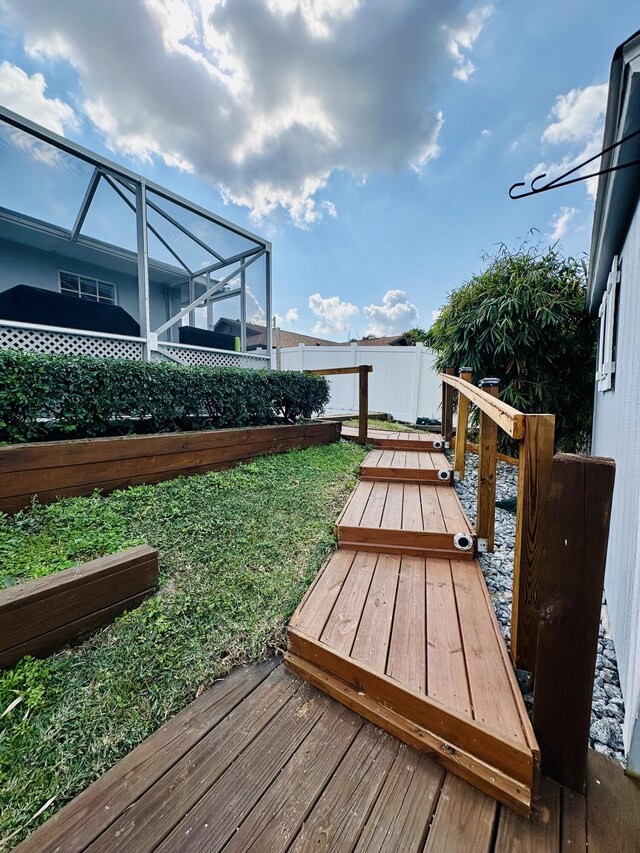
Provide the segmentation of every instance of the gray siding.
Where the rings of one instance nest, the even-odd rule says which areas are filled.
[[[18,284],[26,284],[41,288],[59,291],[59,271],[64,270],[116,283],[118,304],[138,321],[139,315],[137,277],[121,272],[116,272],[103,265],[89,263],[57,253],[51,253],[22,244],[0,239],[0,292]],[[167,320],[167,310],[164,295],[164,286],[153,283],[151,271],[150,291],[151,295],[151,322],[154,329]]]
[[[592,451],[594,455],[613,457],[617,464],[605,583],[605,589],[626,709],[624,732],[625,745],[628,750],[640,696],[640,386],[640,209],[636,209],[620,258],[621,278],[619,289],[615,385],[611,391],[596,392]]]

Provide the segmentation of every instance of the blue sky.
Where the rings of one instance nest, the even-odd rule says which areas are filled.
[[[514,246],[534,227],[546,243],[559,239],[567,254],[585,254],[589,246],[594,187],[583,183],[517,202],[508,199],[508,186],[548,166],[550,174],[596,152],[600,144],[610,60],[616,46],[640,27],[637,3],[621,0],[613,6],[595,0],[460,2],[451,0],[141,0],[0,0],[0,102],[138,171],[273,241],[274,306],[285,327],[338,340],[367,333],[391,334],[415,325],[428,326],[449,291],[483,267],[482,255],[502,242]]]

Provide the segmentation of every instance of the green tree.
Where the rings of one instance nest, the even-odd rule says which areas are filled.
[[[415,327],[403,333],[410,344],[414,344],[418,342],[427,342],[429,338],[429,332],[426,330],[419,327]]]
[[[437,353],[437,369],[442,370],[448,365],[471,366],[475,382],[490,375],[500,378],[502,383],[501,399],[527,413],[548,412],[556,415],[556,447],[562,450],[583,450],[588,447],[591,425],[595,363],[595,323],[585,314],[586,266],[583,261],[564,256],[554,247],[544,250],[526,243],[513,251],[502,245],[495,254],[485,256],[486,268],[450,294],[439,318],[429,330],[428,343]]]

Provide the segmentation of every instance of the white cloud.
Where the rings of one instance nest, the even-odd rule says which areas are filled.
[[[311,311],[318,319],[313,328],[314,333],[325,335],[340,333],[348,333],[350,329],[350,319],[360,312],[358,307],[351,303],[341,300],[339,296],[323,297],[319,292],[310,296],[308,304]]]
[[[490,130],[486,128],[481,131],[481,135],[487,137],[491,135],[491,130]]]
[[[469,13],[464,21],[458,28],[447,28],[448,40],[448,48],[456,63],[453,73],[457,79],[466,82],[476,69],[474,64],[464,51],[471,51],[475,42],[480,35],[486,21],[493,14],[494,8],[491,3],[490,5],[474,7]]]
[[[437,321],[440,317],[442,313],[442,309],[432,310],[432,318],[433,322]]]
[[[566,233],[570,223],[578,211],[576,208],[563,206],[553,217],[551,221],[551,230],[547,236],[552,243],[554,243],[562,238]]]
[[[563,142],[575,142],[582,143],[596,133],[601,134],[605,112],[608,88],[607,84],[599,84],[580,89],[575,89],[563,95],[558,96],[549,116],[555,120],[545,130],[542,136],[542,141],[555,144]]]
[[[285,314],[284,316],[276,312],[274,316],[275,316],[277,326],[280,327],[286,323],[291,325],[297,323],[299,319],[299,313],[297,308],[290,308]]]
[[[527,181],[546,172],[547,180],[554,179],[588,159],[597,155],[602,148],[602,138],[607,96],[607,84],[598,84],[580,89],[575,89],[563,95],[558,96],[549,116],[552,121],[545,129],[542,135],[542,142],[556,147],[564,145],[565,151],[560,158],[550,162],[542,161],[532,168],[526,176]],[[570,177],[597,171],[599,167],[599,159],[594,161]],[[597,188],[597,177],[586,181],[587,193],[595,199]]]
[[[46,94],[47,85],[44,76],[38,72],[30,76],[21,68],[4,60],[0,65],[0,104],[63,136],[66,129],[77,130],[81,123],[71,106],[56,98],[49,98]]]
[[[377,336],[383,336],[402,333],[415,326],[419,318],[419,314],[415,305],[409,302],[406,292],[402,290],[390,290],[384,295],[381,306],[371,305],[363,307],[364,314],[370,322],[366,334]]]
[[[432,3],[416,0],[385,4],[368,0],[246,0],[226,3],[219,0],[112,0],[102,3],[73,0],[57,3],[36,0],[0,0],[3,26],[24,35],[25,47],[33,58],[69,62],[77,72],[81,90],[73,95],[114,152],[145,160],[157,157],[171,166],[198,174],[221,191],[225,200],[248,206],[256,219],[284,210],[300,228],[336,213],[331,199],[317,200],[333,171],[348,171],[358,182],[375,173],[419,169],[438,153],[437,141],[443,118],[438,109],[441,69],[453,63],[456,75],[465,79],[471,72],[469,55],[492,7],[484,5],[468,13],[465,0]],[[69,112],[58,117],[58,125],[72,118]]]

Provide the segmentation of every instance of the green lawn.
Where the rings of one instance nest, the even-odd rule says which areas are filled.
[[[236,663],[259,659],[285,644],[285,625],[303,593],[333,545],[332,526],[355,480],[365,450],[350,441],[260,459],[232,470],[119,491],[110,496],[68,499],[0,521],[0,577],[5,583],[42,574],[143,541],[160,551],[161,592],[82,644],[41,661],[26,659],[0,676],[0,715],[19,696],[22,701],[0,720],[0,841],[11,835],[12,846],[105,771]],[[39,818],[31,818],[54,795],[56,801]]]
[[[393,421],[381,420],[374,418],[369,418],[368,425],[370,429],[379,429],[391,431],[398,431],[407,432],[412,431],[412,428],[404,424]],[[347,426],[358,428],[359,424],[357,418],[352,418],[343,422]]]

